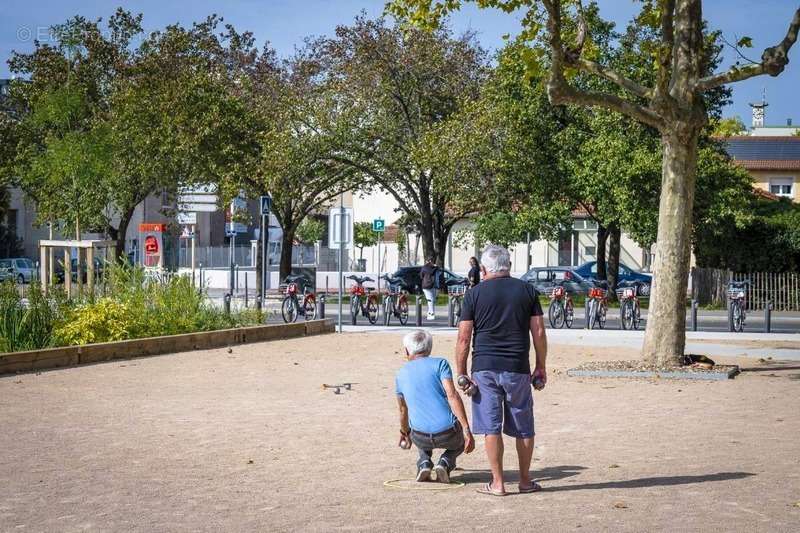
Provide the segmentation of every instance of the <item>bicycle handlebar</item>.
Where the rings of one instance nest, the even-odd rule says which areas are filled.
[[[355,275],[351,275],[346,277],[346,279],[350,279],[354,281],[359,285],[364,283],[365,282],[372,282],[375,281],[371,278],[367,276],[363,277],[360,277]]]

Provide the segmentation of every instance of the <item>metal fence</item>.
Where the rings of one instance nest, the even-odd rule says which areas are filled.
[[[764,310],[768,302],[771,302],[773,311],[800,311],[800,274],[795,272],[773,273],[736,273],[726,270],[702,268],[693,268],[691,273],[692,289],[692,298],[697,300],[699,305],[710,305],[727,307],[726,285],[731,281],[738,281],[749,280],[750,284],[747,289],[746,296],[747,310]]]
[[[196,265],[202,264],[204,268],[221,268],[228,267],[231,263],[231,253],[230,246],[199,246],[195,248]],[[256,266],[255,248],[249,244],[245,245],[238,245],[234,247],[234,254],[233,263],[240,266]],[[293,264],[297,264],[314,265],[317,259],[314,246],[302,245],[294,245],[293,250]],[[191,268],[191,251],[188,245],[182,245],[178,251],[178,268]],[[272,242],[270,246],[269,254],[271,264],[275,265],[279,264],[281,247],[279,243]]]

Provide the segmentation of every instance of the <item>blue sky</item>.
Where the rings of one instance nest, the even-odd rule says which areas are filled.
[[[212,13],[217,13],[240,29],[252,30],[261,43],[268,39],[281,55],[289,54],[307,35],[329,35],[338,24],[348,24],[362,8],[370,15],[382,13],[384,0],[195,0],[191,1],[149,0],[120,0],[116,2],[105,0],[1,0],[3,13],[0,22],[0,77],[9,77],[6,61],[12,49],[25,52],[32,49],[32,41],[38,34],[46,38],[47,28],[76,14],[90,18],[107,17],[119,5],[132,11],[145,13],[144,25],[149,30],[161,28],[167,24],[177,22],[187,25]],[[796,0],[704,0],[705,15],[713,28],[721,29],[730,42],[746,34],[753,38],[752,56],[757,60],[764,47],[773,45],[782,39],[797,4]],[[793,61],[779,78],[762,77],[734,84],[734,103],[725,111],[725,115],[740,115],[747,125],[751,122],[748,102],[760,100],[762,91],[766,89],[769,106],[767,113],[767,124],[781,124],[791,117],[797,125],[800,121],[796,95],[800,82],[800,44],[789,55]],[[516,32],[520,26],[516,17],[493,11],[481,11],[469,6],[453,17],[452,22],[457,31],[476,30],[483,45],[491,50],[502,45],[502,35]],[[633,0],[599,0],[602,16],[623,25],[639,7]],[[726,64],[732,64],[734,53],[727,52]]]

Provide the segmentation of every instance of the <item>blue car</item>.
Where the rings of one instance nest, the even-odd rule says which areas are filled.
[[[638,272],[620,263],[619,267],[618,282],[625,281],[633,282],[634,281],[639,281],[647,284],[641,288],[643,294],[649,294],[650,286],[652,282],[652,275]],[[597,265],[596,261],[589,261],[574,269],[574,271],[587,280],[595,280],[597,275]]]

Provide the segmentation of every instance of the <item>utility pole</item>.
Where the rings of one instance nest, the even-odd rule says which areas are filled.
[[[339,273],[338,296],[338,332],[342,334],[343,293],[343,265],[344,257],[345,235],[345,219],[344,202],[343,200],[344,196],[342,192],[340,195],[340,207],[339,212],[340,216],[339,247]]]

